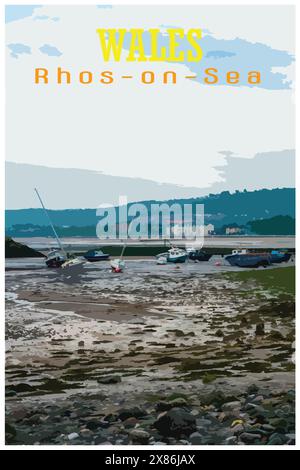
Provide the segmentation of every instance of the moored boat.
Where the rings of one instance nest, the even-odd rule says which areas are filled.
[[[117,273],[122,273],[125,268],[125,262],[123,259],[124,254],[126,246],[124,242],[120,258],[113,259],[110,263],[112,272]]]
[[[157,260],[156,264],[159,265],[166,265],[167,263],[167,258],[166,256],[162,256],[162,255],[158,257]]]
[[[271,264],[271,253],[248,252],[250,251],[243,249],[241,250],[233,250],[231,255],[226,256],[224,260],[228,261],[231,266],[235,266],[249,268],[251,267],[256,268],[261,266],[266,267]]]
[[[70,258],[65,261],[61,266],[62,269],[65,269],[72,268],[73,271],[75,267],[78,268],[82,268],[82,267],[85,262],[84,258],[74,257],[75,258]]]
[[[170,248],[167,252],[159,254],[156,257],[157,259],[162,258],[166,258],[167,262],[178,263],[184,263],[188,257],[188,253],[183,249],[175,247]]]
[[[47,267],[52,268],[60,268],[64,266],[67,267],[73,267],[83,263],[82,259],[74,257],[70,258],[63,247],[61,242],[55,229],[51,219],[45,207],[37,188],[34,188],[43,209],[52,229],[55,238],[58,244],[59,249],[52,250],[47,254],[45,262]]]
[[[212,256],[212,254],[209,254],[202,250],[191,250],[189,253],[189,259],[195,261],[209,261]]]
[[[67,256],[59,250],[51,250],[47,255],[45,261],[47,267],[52,268],[58,268],[62,266],[67,260]]]
[[[277,250],[272,250],[271,253],[271,263],[278,263],[287,262],[289,261],[291,257],[291,253],[286,252]]]
[[[125,261],[121,259],[115,259],[110,262],[112,271],[116,273],[119,273],[123,271],[125,267]]]
[[[90,250],[88,251],[83,255],[86,260],[90,262],[94,262],[101,261],[109,259],[110,254],[103,253],[103,251],[99,249],[97,250]]]

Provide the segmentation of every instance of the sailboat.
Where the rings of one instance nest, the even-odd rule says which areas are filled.
[[[123,257],[126,245],[124,243],[121,254],[120,258],[115,259],[110,262],[111,266],[112,272],[116,273],[120,273],[124,270],[125,266],[125,262],[123,259]]]
[[[45,262],[47,267],[52,268],[61,268],[59,267],[65,268],[69,267],[78,266],[84,262],[78,258],[68,258],[68,256],[62,245],[62,244],[54,227],[48,212],[45,207],[41,197],[36,187],[34,189],[43,209],[47,217],[53,232],[55,238],[58,244],[59,249],[55,249],[48,252]]]
[[[62,266],[67,260],[67,259],[63,253],[58,250],[53,250],[48,252],[45,262],[46,262],[47,267],[52,268],[58,268]]]

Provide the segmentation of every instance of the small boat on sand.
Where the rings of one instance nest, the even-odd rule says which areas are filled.
[[[271,254],[267,253],[251,252],[245,249],[241,249],[239,250],[233,250],[231,255],[226,256],[224,260],[228,261],[231,266],[236,266],[240,267],[251,268],[251,267],[256,268],[261,266],[266,267],[271,264]]]
[[[108,260],[110,255],[108,254],[103,253],[103,251],[99,249],[97,250],[90,250],[88,251],[83,255],[86,260],[90,262],[96,262],[106,260]]]
[[[114,259],[110,262],[112,272],[117,273],[122,273],[125,268],[125,262],[123,259],[124,252],[126,247],[126,246],[124,243],[122,250],[120,258]]]
[[[60,268],[67,260],[67,256],[59,250],[53,250],[49,252],[48,253],[45,260],[46,266],[50,268]]]
[[[276,250],[272,250],[271,253],[271,263],[278,263],[287,262],[289,261],[291,257],[291,253],[286,252],[284,251]]]
[[[166,265],[167,263],[167,257],[165,256],[160,255],[157,259],[157,260],[156,264],[159,265]]]
[[[195,261],[209,261],[212,256],[212,254],[209,254],[202,250],[190,250],[189,253],[189,259]]]
[[[167,252],[159,254],[156,257],[157,259],[164,258],[169,262],[176,263],[184,263],[188,257],[188,253],[183,249],[175,247],[171,247]]]
[[[63,247],[62,244],[54,227],[51,219],[48,212],[45,207],[37,188],[34,188],[35,191],[43,209],[52,229],[55,238],[58,244],[59,249],[52,250],[47,254],[45,262],[47,267],[51,268],[72,267],[77,266],[83,263],[82,259],[76,257],[70,258]]]
[[[124,270],[125,266],[125,261],[121,259],[116,259],[112,260],[110,264],[111,264],[111,268],[113,272],[118,273],[122,272]]]
[[[62,269],[66,269],[70,268],[74,269],[76,266],[77,268],[82,267],[82,266],[85,262],[84,258],[74,257],[76,258],[70,258],[65,261],[61,266]]]

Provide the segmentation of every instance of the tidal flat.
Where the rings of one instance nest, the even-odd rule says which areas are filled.
[[[153,260],[127,260],[127,269],[121,274],[111,273],[107,262],[84,265],[82,271],[72,274],[36,267],[17,269],[17,263],[6,274],[6,444],[107,445],[148,444],[238,445],[243,444],[272,445],[295,444],[295,390],[294,356],[295,336],[294,268],[291,262],[279,267],[253,270],[218,268],[209,262],[195,264],[156,266]]]

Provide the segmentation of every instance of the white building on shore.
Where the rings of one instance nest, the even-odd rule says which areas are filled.
[[[192,237],[195,235],[196,227],[191,224],[192,225],[184,225],[184,227],[178,224],[171,227],[166,234],[166,236],[170,236],[176,238],[182,238],[186,237],[187,238]],[[200,234],[205,237],[213,234],[214,232],[214,225],[212,224],[208,224],[206,225],[197,227],[197,228],[198,233],[202,233]]]

